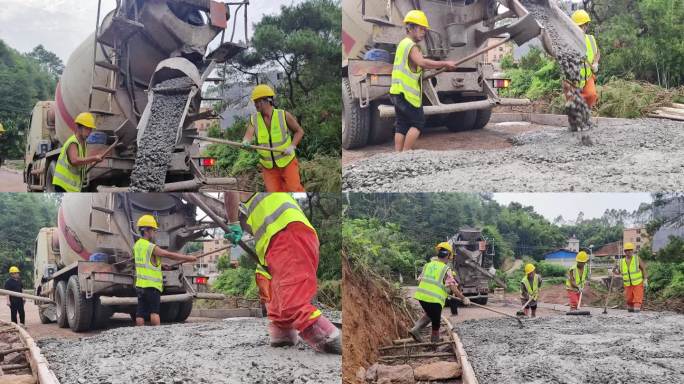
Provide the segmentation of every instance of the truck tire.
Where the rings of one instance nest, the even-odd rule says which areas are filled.
[[[384,119],[380,118],[378,108],[379,105],[386,104],[381,102],[371,102],[369,109],[370,120],[369,127],[369,133],[368,144],[382,144],[392,139],[394,133],[393,124],[393,119]]]
[[[113,314],[112,307],[101,305],[99,297],[93,297],[93,308],[92,329],[102,329],[107,327],[109,320]]]
[[[175,302],[170,303],[162,303],[160,306],[160,320],[164,323],[168,323],[175,322],[179,312],[179,304]]]
[[[474,299],[472,301],[477,304],[482,305],[486,305],[488,300],[488,297],[482,297]]]
[[[70,328],[75,332],[81,332],[89,330],[92,324],[93,310],[93,300],[85,298],[85,294],[81,292],[79,280],[77,275],[73,275],[69,279],[67,286],[67,315]]]
[[[189,301],[179,303],[179,309],[178,314],[176,318],[176,321],[181,323],[187,320],[187,319],[190,315],[192,311],[193,305],[193,301],[191,300]]]
[[[362,147],[366,145],[369,137],[369,112],[367,108],[361,108],[359,105],[359,100],[353,97],[350,82],[348,78],[342,78],[342,145],[344,149],[350,149]]]
[[[473,128],[475,130],[481,129],[485,127],[489,121],[491,117],[492,112],[492,108],[485,108],[487,109],[483,109],[477,110],[477,115]]]
[[[65,281],[59,281],[55,287],[54,300],[56,304],[56,319],[57,325],[61,328],[66,328],[69,326],[67,316],[66,302],[67,302],[66,296],[67,286]]]
[[[477,118],[477,110],[467,110],[469,111],[456,112],[448,114],[446,119],[445,124],[449,131],[454,132],[459,132],[466,131],[474,129]]]
[[[53,184],[52,183],[53,177],[55,173],[56,161],[51,161],[47,167],[45,183],[44,190],[49,193],[53,193],[56,192]]]

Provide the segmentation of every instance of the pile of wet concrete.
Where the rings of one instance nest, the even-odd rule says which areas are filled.
[[[178,129],[193,82],[189,77],[180,77],[161,82],[153,89],[154,93],[148,124],[138,144],[134,169],[131,176],[130,190],[136,192],[161,192],[165,183],[166,175],[175,143]]]
[[[399,153],[379,154],[346,166],[343,173],[343,189],[362,192],[429,192],[452,191],[479,192],[483,190],[495,192],[502,191],[541,192],[570,191],[623,192],[653,190],[678,190],[684,182],[684,122],[655,119],[604,119],[592,131],[593,147],[581,146],[577,138],[562,127],[545,127],[540,131],[523,133],[512,138],[513,147],[494,150],[468,150],[434,151],[418,150]]]
[[[635,384],[684,383],[684,316],[672,313],[650,313],[632,314],[617,314],[582,316],[559,316],[527,320],[525,328],[521,329],[511,320],[502,318],[468,321],[458,325],[457,329],[479,382],[491,384],[542,383],[589,384]]]
[[[316,353],[301,342],[294,347],[274,348],[269,346],[266,319],[244,318],[235,318],[208,323],[163,325],[158,327],[131,327],[108,330],[98,335],[77,340],[46,339],[39,343],[45,357],[62,384],[109,383],[171,384],[210,383],[238,384],[242,383],[335,384],[340,383],[341,367],[341,356]]]

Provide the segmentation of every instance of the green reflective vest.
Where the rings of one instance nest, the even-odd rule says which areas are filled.
[[[593,35],[585,34],[586,54],[586,63],[583,64],[580,69],[580,88],[583,88],[585,85],[587,80],[591,77],[593,73],[591,68],[591,64],[593,63],[595,55],[597,51],[597,47],[595,39]]]
[[[52,180],[52,184],[61,187],[67,192],[80,192],[82,187],[82,181],[85,176],[85,167],[72,166],[69,161],[67,151],[70,145],[74,143],[77,145],[78,153],[79,157],[84,158],[86,151],[85,145],[82,147],[75,135],[71,135],[62,147],[55,167],[55,172]]]
[[[293,222],[300,222],[311,228],[315,233],[315,230],[300,207],[295,199],[289,193],[255,193],[245,204],[247,219],[245,225],[247,231],[253,235],[256,244],[255,248],[260,264],[267,266],[265,258],[268,247],[273,236],[282,230],[289,224]]]
[[[537,301],[539,296],[539,276],[535,273],[533,278],[533,282],[530,286],[529,280],[526,275],[522,278],[521,282],[525,287],[526,290],[528,294],[532,299],[532,300]]]
[[[444,284],[444,279],[449,268],[448,265],[438,260],[432,260],[423,266],[422,278],[414,296],[414,298],[420,301],[440,304],[444,306],[448,295],[446,287]]]
[[[627,265],[626,258],[622,258],[620,263],[624,286],[633,286],[641,284],[643,281],[642,271],[639,267],[639,259],[637,255],[633,255],[630,262],[629,266]]]
[[[134,254],[136,273],[136,287],[145,288],[151,287],[163,292],[163,276],[161,268],[161,259],[156,266],[152,261],[152,253],[155,245],[143,238],[139,238],[134,245]]]
[[[416,108],[420,108],[422,104],[422,70],[419,66],[417,72],[412,71],[409,64],[409,54],[412,48],[416,43],[406,36],[398,45],[395,55],[393,69],[391,75],[391,87],[389,93],[396,95],[403,94],[405,99]]]
[[[575,280],[575,284],[581,289],[583,289],[586,282],[588,271],[586,264],[584,268],[583,267],[583,272],[581,276],[578,272],[578,268],[576,263],[570,270],[574,273],[573,274]],[[571,284],[569,278],[566,278],[566,282],[565,284],[567,289],[574,289]]]
[[[280,109],[273,109],[270,126],[270,128],[266,126],[262,115],[258,112],[251,116],[250,121],[256,132],[257,144],[281,150],[285,149],[291,145],[292,141],[287,127],[285,111]],[[267,169],[272,169],[275,165],[279,168],[284,168],[296,157],[294,152],[289,155],[279,152],[273,152],[265,150],[257,150],[259,157],[260,164]]]

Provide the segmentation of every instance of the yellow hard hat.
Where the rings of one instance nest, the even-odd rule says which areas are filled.
[[[84,113],[80,113],[75,119],[74,122],[83,126],[88,127],[86,128],[96,129],[95,119],[94,115],[88,112],[82,112]]]
[[[15,266],[11,266],[9,269],[9,273],[20,273],[20,272],[19,268]]]
[[[571,17],[574,23],[578,26],[580,26],[587,23],[591,21],[589,14],[585,11],[585,10],[581,9],[574,12]]]
[[[586,252],[585,251],[581,251],[577,253],[576,257],[576,261],[579,262],[587,262],[588,260],[588,256]]]
[[[634,244],[630,242],[628,242],[624,244],[624,250],[632,250],[632,252],[635,248]]]
[[[275,97],[275,93],[271,87],[265,84],[259,84],[253,89],[251,97],[252,101],[266,97]]]
[[[438,252],[439,249],[444,249],[448,251],[449,251],[450,255],[453,256],[453,250],[451,245],[447,242],[442,242],[438,244],[437,244],[435,248]]]
[[[5,131],[4,127],[0,122],[0,133],[4,133]]]
[[[157,229],[158,227],[157,223],[155,219],[152,215],[147,214],[142,216],[138,219],[137,226],[138,228],[143,227],[149,227]]]
[[[525,265],[524,270],[525,274],[528,274],[534,271],[535,270],[535,266],[533,264],[529,263]]]
[[[406,15],[403,21],[405,25],[409,23],[422,26],[429,29],[430,28],[428,22],[427,18],[424,12],[420,10],[410,10]]]

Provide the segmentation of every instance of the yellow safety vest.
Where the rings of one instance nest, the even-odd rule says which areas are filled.
[[[156,266],[152,261],[152,253],[155,245],[143,238],[139,238],[134,245],[134,254],[136,273],[136,287],[145,288],[151,287],[163,292],[163,276],[161,268],[161,259]]]
[[[586,64],[584,62],[580,69],[580,88],[583,88],[585,85],[587,80],[591,77],[593,73],[590,65],[587,64],[587,63],[592,64],[594,60],[595,53],[597,52],[597,47],[595,39],[593,35],[585,34],[586,54]]]
[[[85,177],[85,167],[72,166],[69,161],[67,151],[69,146],[74,143],[77,145],[79,157],[84,158],[86,151],[85,145],[82,147],[75,135],[71,135],[62,147],[56,164],[55,171],[52,181],[53,185],[59,186],[67,192],[80,192],[82,187],[82,181]]]
[[[583,289],[586,282],[588,270],[586,264],[583,270],[582,276],[579,275],[578,270],[577,264],[576,264],[569,270],[573,272],[573,275],[575,280],[575,284],[581,289]],[[566,278],[566,282],[565,284],[567,289],[574,289],[571,284],[569,278]]]
[[[633,255],[630,263],[629,267],[627,266],[626,257],[621,259],[621,270],[623,278],[623,286],[633,286],[641,284],[643,280],[642,272],[639,266],[639,260],[637,255]]]
[[[265,259],[266,252],[273,236],[282,230],[289,224],[293,222],[300,222],[311,228],[315,234],[315,230],[294,198],[289,193],[257,193],[245,203],[247,219],[246,222],[246,230],[253,235],[256,244],[255,248],[260,264],[267,266]],[[271,275],[263,275],[268,278]]]
[[[405,99],[412,105],[417,108],[422,107],[422,68],[418,67],[417,73],[412,71],[409,64],[409,54],[412,48],[416,43],[406,36],[398,45],[395,55],[393,69],[391,75],[391,87],[389,92],[396,95],[403,94]]]
[[[260,145],[282,150],[286,149],[292,142],[291,137],[288,130],[285,111],[280,109],[273,109],[270,126],[270,128],[266,127],[263,117],[259,111],[251,116],[250,121],[256,131],[257,143]],[[279,168],[285,168],[295,157],[295,153],[287,155],[281,152],[273,152],[265,150],[257,150],[260,160],[260,164],[267,169],[272,169],[275,165]]]
[[[444,279],[449,269],[448,265],[438,260],[432,260],[423,267],[422,278],[414,297],[416,299],[424,302],[437,303],[444,306],[448,294],[444,283]]]
[[[530,285],[529,280],[526,275],[523,277],[521,281],[525,287],[530,298],[531,297],[534,301],[538,300],[539,294],[539,276],[535,273],[533,278],[533,282],[531,286]]]

